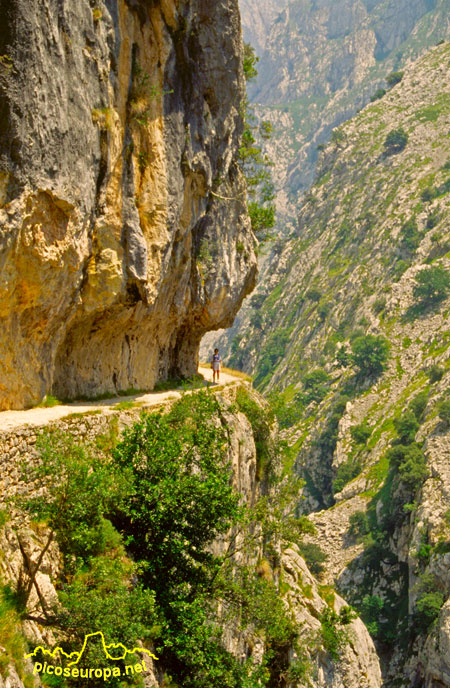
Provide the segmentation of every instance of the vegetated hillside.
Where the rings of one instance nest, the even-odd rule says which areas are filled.
[[[366,104],[378,89],[389,89],[385,79],[390,72],[402,69],[409,59],[415,59],[429,47],[450,36],[450,0],[391,0],[387,2],[358,0],[325,0],[309,2],[291,0],[285,8],[279,7],[280,12],[274,21],[262,52],[256,48],[260,57],[258,78],[250,90],[251,101],[259,104],[258,111],[261,117],[272,120],[275,128],[274,138],[268,145],[268,150],[275,162],[275,174],[278,191],[278,203],[283,221],[295,215],[299,192],[305,192],[313,180],[317,155],[317,145],[327,141],[332,128],[350,117]],[[249,23],[244,20],[247,14],[243,12],[244,37],[251,40],[258,22]]]
[[[328,582],[336,582],[361,612],[377,641],[389,685],[448,685],[450,673],[450,568],[450,395],[450,298],[450,43],[435,47],[406,70],[402,81],[383,98],[334,131],[332,141],[321,156],[318,178],[300,211],[298,229],[281,250],[275,270],[252,299],[250,325],[233,340],[231,363],[253,373],[257,385],[267,393],[274,392],[280,421],[297,452],[297,469],[307,480],[305,511],[323,510],[312,517],[321,532],[318,541],[329,554]]]
[[[360,0],[324,0],[320,3],[291,1],[285,9],[281,8],[266,40],[267,26],[274,14],[273,2],[263,2],[259,12],[249,0],[240,0],[244,39],[254,43],[260,60],[257,66],[259,73],[255,83],[249,85],[249,94],[257,119],[270,121],[273,125],[273,138],[264,141],[264,149],[273,162],[272,174],[276,190],[277,220],[275,234],[277,241],[266,249],[267,259],[260,261],[261,278],[258,293],[265,290],[271,279],[270,262],[281,249],[286,236],[295,228],[300,201],[314,179],[321,148],[329,139],[333,128],[352,116],[372,99],[391,89],[400,76],[406,62],[417,57],[431,46],[450,36],[450,0],[432,2],[416,1],[364,2]],[[231,339],[246,331],[248,316],[248,299],[239,312],[232,328],[225,332],[209,333],[202,342],[201,355],[205,359],[212,348],[219,345],[225,357],[230,354]],[[265,40],[265,52],[257,47]],[[261,12],[264,21],[257,19]]]
[[[0,688],[23,688],[32,685],[33,662],[23,655],[40,646],[34,654],[36,685],[54,685],[42,669],[45,660],[67,670],[67,655],[43,656],[42,649],[62,648],[65,653],[80,652],[85,637],[101,630],[108,645],[120,643],[137,651],[120,661],[107,659],[99,636],[91,637],[78,665],[82,671],[77,679],[60,675],[57,685],[62,688],[104,686],[104,680],[86,674],[86,668],[103,667],[109,671],[109,686],[123,686],[124,666],[145,659],[145,672],[128,677],[126,685],[174,688],[258,688],[278,686],[293,688],[381,688],[381,672],[373,643],[363,623],[330,587],[321,588],[301,557],[305,537],[312,524],[296,514],[296,483],[285,483],[288,455],[280,443],[269,407],[245,382],[222,389],[193,391],[155,411],[142,414],[139,409],[119,410],[104,414],[69,417],[40,431],[27,427],[0,436],[4,489],[0,496]],[[27,471],[21,478],[19,468],[26,461]],[[7,501],[15,495],[20,501]]]

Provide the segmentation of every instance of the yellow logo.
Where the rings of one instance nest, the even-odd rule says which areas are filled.
[[[123,673],[119,667],[109,668],[85,669],[75,667],[80,661],[87,647],[89,640],[93,638],[100,638],[103,650],[107,659],[115,661],[125,660],[128,656],[143,652],[156,661],[158,659],[153,653],[143,647],[136,647],[131,650],[127,649],[122,643],[114,643],[106,644],[103,632],[99,631],[86,635],[80,652],[67,653],[60,647],[56,647],[53,651],[47,650],[41,646],[36,647],[31,653],[25,655],[26,658],[32,658],[37,656],[40,651],[45,659],[47,657],[54,659],[59,657],[63,657],[69,660],[65,669],[59,666],[55,666],[45,661],[44,665],[40,662],[35,662],[33,674],[38,673],[43,673],[84,678],[92,678],[92,673],[97,678],[103,677],[106,681],[112,676],[128,675],[135,673],[140,673],[146,670],[145,662],[125,666],[125,670]]]

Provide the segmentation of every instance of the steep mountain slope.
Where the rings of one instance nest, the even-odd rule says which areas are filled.
[[[244,93],[241,32],[237,0],[221,0],[206,8],[204,1],[149,3],[142,0],[70,1],[62,4],[52,0],[31,4],[26,0],[2,0],[0,42],[1,121],[0,210],[2,261],[0,359],[0,409],[19,408],[39,403],[50,390],[63,397],[90,396],[132,388],[151,388],[157,380],[180,374],[191,375],[196,371],[199,338],[209,329],[230,324],[243,298],[255,285],[256,263],[245,200],[245,185],[237,163],[237,152],[243,127],[240,106]],[[212,195],[213,181],[221,178],[221,194],[235,199],[225,204]]]
[[[279,418],[297,452],[297,468],[306,480],[304,510],[312,513],[320,534],[314,541],[328,551],[327,583],[335,583],[362,613],[378,643],[388,686],[448,686],[450,673],[450,632],[448,621],[450,528],[450,399],[449,316],[450,300],[450,43],[436,47],[406,69],[404,79],[385,96],[338,129],[321,157],[317,180],[302,206],[297,230],[281,248],[274,271],[253,297],[248,329],[234,339],[231,363],[254,373],[261,389],[282,391],[277,400]]]
[[[249,94],[258,119],[272,121],[274,135],[262,145],[273,162],[272,173],[276,189],[277,221],[276,234],[280,243],[295,227],[300,201],[314,179],[320,148],[329,140],[332,129],[354,115],[380,89],[390,89],[385,79],[394,70],[402,70],[404,64],[420,55],[429,47],[450,36],[450,0],[419,0],[412,2],[408,0],[383,2],[356,0],[325,0],[310,2],[291,0],[285,8],[279,5],[279,12],[267,34],[268,23],[275,15],[274,3],[264,2],[259,11],[248,0],[240,0],[244,37],[257,46],[264,42],[264,51],[257,47],[259,72],[256,82],[250,85]],[[245,331],[248,314],[248,300],[243,306],[231,330],[205,336],[200,355],[205,359],[213,348],[219,344],[224,355],[229,356],[232,339]],[[270,279],[270,262],[260,261],[261,285]],[[281,250],[277,242],[267,250],[269,254]],[[263,14],[264,21],[258,21],[258,11]]]
[[[258,55],[264,54],[263,53],[274,22],[279,13],[287,6],[289,0],[240,0],[239,4],[241,15],[244,40],[250,43],[255,49]]]
[[[260,58],[258,78],[250,90],[251,101],[259,104],[260,116],[273,120],[276,134],[268,149],[276,163],[275,175],[280,193],[278,203],[283,215],[291,216],[300,192],[308,188],[313,179],[318,145],[327,141],[332,128],[347,119],[368,102],[373,93],[380,87],[387,88],[385,77],[393,70],[401,69],[406,62],[419,56],[425,49],[450,35],[450,0],[391,0],[387,2],[359,0],[315,0],[311,2],[292,0],[275,20]]]

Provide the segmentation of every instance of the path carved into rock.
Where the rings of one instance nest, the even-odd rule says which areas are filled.
[[[88,413],[94,411],[113,410],[116,405],[125,401],[133,402],[147,408],[158,405],[165,401],[180,398],[183,392],[182,388],[158,392],[152,392],[127,396],[120,396],[98,401],[76,401],[48,408],[44,407],[39,407],[26,410],[14,410],[0,412],[0,431],[6,431],[25,426],[42,426],[65,417],[74,413]],[[220,375],[220,381],[218,386],[244,381],[241,378],[222,371]],[[210,386],[212,381],[212,369],[199,366],[199,373],[205,377],[204,387]]]

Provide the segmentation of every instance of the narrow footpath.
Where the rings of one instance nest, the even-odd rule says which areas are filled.
[[[85,401],[62,404],[50,408],[38,407],[26,410],[14,410],[0,412],[0,431],[6,431],[25,426],[42,426],[75,413],[81,414],[99,410],[100,411],[112,409],[118,404],[125,402],[131,402],[146,408],[158,405],[167,400],[181,398],[184,389],[180,387],[175,389],[159,392],[152,392],[127,396],[123,396],[92,402]],[[238,382],[242,382],[242,378],[221,371],[219,385],[226,385]],[[204,387],[212,386],[212,369],[199,366],[199,373],[204,376]]]

